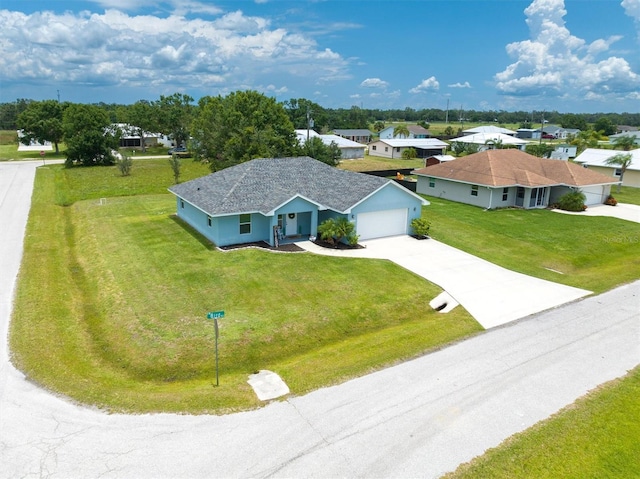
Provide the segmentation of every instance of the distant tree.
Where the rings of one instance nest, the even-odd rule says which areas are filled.
[[[112,152],[118,146],[119,138],[112,134],[109,128],[111,122],[106,112],[98,106],[92,105],[71,104],[65,110],[63,116],[64,139],[67,146],[67,158],[65,164],[68,167],[78,164],[85,166],[100,165],[112,165],[115,159]]]
[[[133,133],[139,136],[141,140],[141,147],[143,152],[146,152],[146,136],[147,132],[154,133],[161,131],[160,112],[160,105],[156,102],[150,102],[145,100],[141,100],[125,108],[122,113],[123,116],[122,120],[127,123],[132,127]],[[165,125],[166,131],[170,131],[170,127]]]
[[[497,138],[499,139],[492,139],[486,140],[484,144],[489,148],[487,149],[504,149],[504,147],[502,139]]]
[[[393,134],[394,138],[398,137],[403,138],[408,138],[410,134],[410,132],[406,124],[403,123],[398,125],[394,127]]]
[[[192,125],[193,147],[196,158],[208,163],[213,171],[260,157],[271,157],[290,156],[296,152],[299,147],[292,124],[282,104],[278,103],[273,99],[255,91],[237,91],[225,97],[203,97],[199,103],[199,111]]]
[[[382,121],[379,120],[375,122],[373,126],[373,130],[377,133],[378,133],[385,128],[385,123]]]
[[[68,104],[62,104],[55,100],[47,100],[38,102],[30,102],[22,113],[17,117],[17,124],[18,128],[23,129],[25,134],[23,138],[27,145],[32,139],[41,142],[49,141],[54,144],[56,153],[59,153],[59,144],[62,140],[64,135],[63,124],[63,113]]]
[[[417,122],[417,124],[428,130],[430,126],[430,125],[427,121],[421,120]]]
[[[554,151],[555,147],[547,143],[530,143],[526,145],[526,152],[537,157],[542,158],[549,158],[552,152]]]
[[[21,128],[17,126],[17,117],[24,111],[33,100],[19,99],[14,102],[0,103],[0,130],[13,130]]]
[[[636,143],[636,137],[629,135],[618,136],[613,142],[616,149],[620,149],[624,151],[629,151],[637,146]]]
[[[329,116],[324,108],[318,104],[306,99],[301,98],[299,99],[293,99],[283,102],[283,106],[290,120],[296,129],[306,129],[308,125],[308,118],[313,120],[313,127],[316,131],[325,129],[328,131],[330,128]]]
[[[577,152],[580,153],[587,148],[597,148],[599,144],[600,135],[595,131],[591,130],[581,131],[581,132],[569,141],[570,145],[575,145],[577,148]]]
[[[577,129],[583,131],[588,129],[588,125],[584,117],[576,114],[566,114],[561,117],[560,125],[564,128]]]
[[[157,115],[158,123],[161,132],[170,136],[177,146],[185,145],[190,136],[190,127],[194,113],[194,106],[190,103],[194,101],[191,96],[179,93],[174,93],[173,95],[160,97],[159,101],[155,103],[153,107],[154,111]],[[141,106],[141,111],[148,107]]]
[[[608,158],[605,162],[606,164],[616,166],[620,166],[620,182],[617,188],[617,192],[620,192],[621,186],[623,179],[625,173],[627,169],[631,164],[633,159],[632,154],[628,153],[624,154],[620,153]]]
[[[320,137],[314,136],[316,137],[310,137],[302,146],[299,154],[302,156],[308,156],[332,166],[337,166],[341,160],[342,154],[340,149],[336,143],[332,141],[329,145],[325,144]]]
[[[453,142],[452,144],[451,142],[451,147],[454,153],[458,156],[462,155],[466,150],[466,144],[461,142]]]
[[[444,135],[449,136],[449,137],[453,136],[454,132],[454,131],[453,127],[449,125],[449,126],[446,127],[444,131]]]
[[[600,132],[605,136],[609,136],[615,134],[617,127],[608,117],[602,116],[595,122],[593,126],[593,130]]]

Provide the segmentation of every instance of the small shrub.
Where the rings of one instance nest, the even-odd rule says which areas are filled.
[[[568,193],[559,198],[558,203],[559,209],[567,211],[572,211],[576,212],[583,211],[587,208],[584,204],[586,197],[580,190],[576,190]]]
[[[169,162],[172,169],[175,184],[178,184],[180,179],[181,171],[181,161],[179,157],[174,153],[170,159],[169,157]]]
[[[132,160],[131,156],[126,155],[122,155],[119,159],[116,160],[116,165],[122,176],[129,176],[131,172],[132,164]]]
[[[612,206],[616,206],[617,205],[617,201],[612,195],[608,195],[607,199],[606,199],[604,204]]]
[[[411,159],[416,158],[417,154],[416,149],[411,147],[406,149],[402,152],[402,158],[406,160],[410,160]]]
[[[412,220],[410,225],[415,235],[420,236],[428,236],[430,229],[430,222],[424,218],[416,218]]]
[[[336,245],[344,239],[351,245],[357,245],[358,237],[355,233],[355,225],[346,218],[344,217],[340,217],[336,218],[331,218],[321,223],[318,227],[318,232],[322,240],[333,245]]]

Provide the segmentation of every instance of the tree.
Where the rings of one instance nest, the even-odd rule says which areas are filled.
[[[406,124],[400,124],[396,126],[395,125],[393,132],[393,137],[408,138],[410,134],[410,132]]]
[[[502,139],[498,138],[499,139],[490,139],[486,140],[484,144],[489,148],[487,149],[504,149],[504,147]]]
[[[55,100],[47,100],[38,102],[30,102],[22,113],[17,117],[17,127],[25,131],[24,140],[28,144],[32,139],[42,143],[46,141],[52,142],[55,146],[56,153],[59,153],[59,144],[62,140],[64,134],[63,125],[63,114],[67,104],[62,104]]]
[[[373,130],[377,133],[378,133],[385,128],[385,123],[382,121],[379,120],[375,122],[373,126]]]
[[[629,135],[623,135],[616,138],[613,143],[616,149],[621,149],[624,151],[629,151],[636,146],[636,137]]]
[[[64,139],[67,145],[67,158],[65,165],[69,167],[79,163],[84,166],[99,165],[112,165],[115,159],[113,155],[112,150],[118,147],[118,138],[109,129],[110,121],[106,112],[98,106],[90,105],[72,104],[65,109],[63,116]]]
[[[576,114],[566,114],[561,116],[560,124],[562,128],[577,129],[584,131],[588,129],[587,123],[584,117]]]
[[[607,117],[601,116],[594,124],[593,129],[598,132],[601,132],[603,135],[608,136],[612,135],[616,133],[616,125]]]
[[[345,238],[349,244],[353,245],[357,243],[358,237],[355,233],[355,225],[345,217],[339,217],[335,218],[330,218],[321,223],[318,227],[318,232],[323,240],[335,246]]]
[[[122,112],[122,120],[127,123],[132,127],[132,132],[140,137],[141,143],[142,151],[146,153],[146,132],[157,132],[161,130],[160,123],[160,116],[159,111],[160,107],[159,103],[150,102],[145,100],[141,100],[131,105],[124,108]],[[171,127],[167,124],[165,127],[169,132]]]
[[[178,185],[179,181],[181,173],[181,161],[179,157],[175,154],[173,154],[169,159],[169,163],[171,167],[173,173],[174,179],[174,183]]]
[[[555,146],[547,143],[530,143],[526,145],[526,152],[537,157],[542,158],[549,158],[551,154],[555,149]]]
[[[116,159],[116,164],[122,176],[129,176],[131,172],[132,164],[132,160],[131,156],[125,154]]]
[[[299,150],[299,145],[291,122],[283,106],[273,99],[255,91],[239,91],[224,97],[203,97],[199,103],[199,112],[192,125],[193,147],[196,158],[208,163],[213,171],[261,157],[275,157],[290,156]]]
[[[415,149],[416,148],[409,147],[411,148],[406,148],[402,153],[402,158],[408,160],[412,159],[417,157],[417,153]]]
[[[283,106],[295,128],[300,129],[306,129],[308,125],[308,117],[313,120],[314,128],[322,130],[329,129],[329,117],[325,109],[318,104],[306,99],[301,98],[299,99],[291,99],[283,103]]]
[[[162,133],[169,135],[177,147],[185,145],[190,136],[190,127],[193,117],[194,109],[192,104],[193,98],[189,95],[178,93],[168,96],[161,96],[159,101],[153,107],[158,119],[158,126]]]
[[[591,130],[582,131],[575,137],[571,139],[569,143],[577,146],[577,152],[580,153],[587,148],[594,148],[598,147],[598,143],[600,136],[598,132]]]
[[[308,156],[332,166],[337,166],[342,158],[342,152],[336,143],[332,141],[329,145],[325,144],[321,139],[322,138],[316,136],[308,139],[301,148],[300,155],[303,156]]]
[[[623,180],[624,174],[631,163],[633,158],[631,153],[622,154],[624,153],[619,153],[605,160],[605,164],[616,166],[620,166],[620,182],[617,188],[617,192],[620,192],[621,187]]]

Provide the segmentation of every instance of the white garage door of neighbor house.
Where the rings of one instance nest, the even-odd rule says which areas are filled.
[[[375,212],[361,213],[357,215],[357,232],[360,240],[363,240],[396,235],[403,235],[407,233],[407,220],[408,210],[406,209],[399,209],[379,211]]]

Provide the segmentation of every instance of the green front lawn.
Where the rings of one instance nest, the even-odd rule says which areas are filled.
[[[618,192],[618,187],[613,185],[612,189],[611,194],[616,198],[618,202],[631,204],[640,205],[640,188],[632,187],[625,186],[621,187],[620,192]]]
[[[423,216],[432,222],[431,237],[512,270],[536,277],[600,293],[619,285],[639,278],[640,258],[638,243],[640,236],[640,224],[613,218],[565,215],[546,210],[525,210],[517,209],[487,210],[442,199],[426,196],[431,205],[423,209]]]
[[[134,167],[131,177],[120,177],[114,167],[76,168],[68,170],[56,165],[38,169],[10,333],[10,343],[15,364],[37,383],[80,401],[115,411],[145,411],[225,412],[259,406],[259,402],[246,382],[249,374],[264,368],[280,373],[294,395],[346,380],[407,359],[482,330],[462,307],[444,315],[433,311],[427,303],[442,290],[388,261],[324,257],[305,253],[285,254],[253,249],[219,252],[175,218],[175,198],[164,192],[171,183],[167,160],[151,160]],[[220,322],[220,387],[215,386],[213,323],[204,317],[210,310],[225,310],[225,317]],[[196,169],[201,166],[188,160],[184,165]]]

